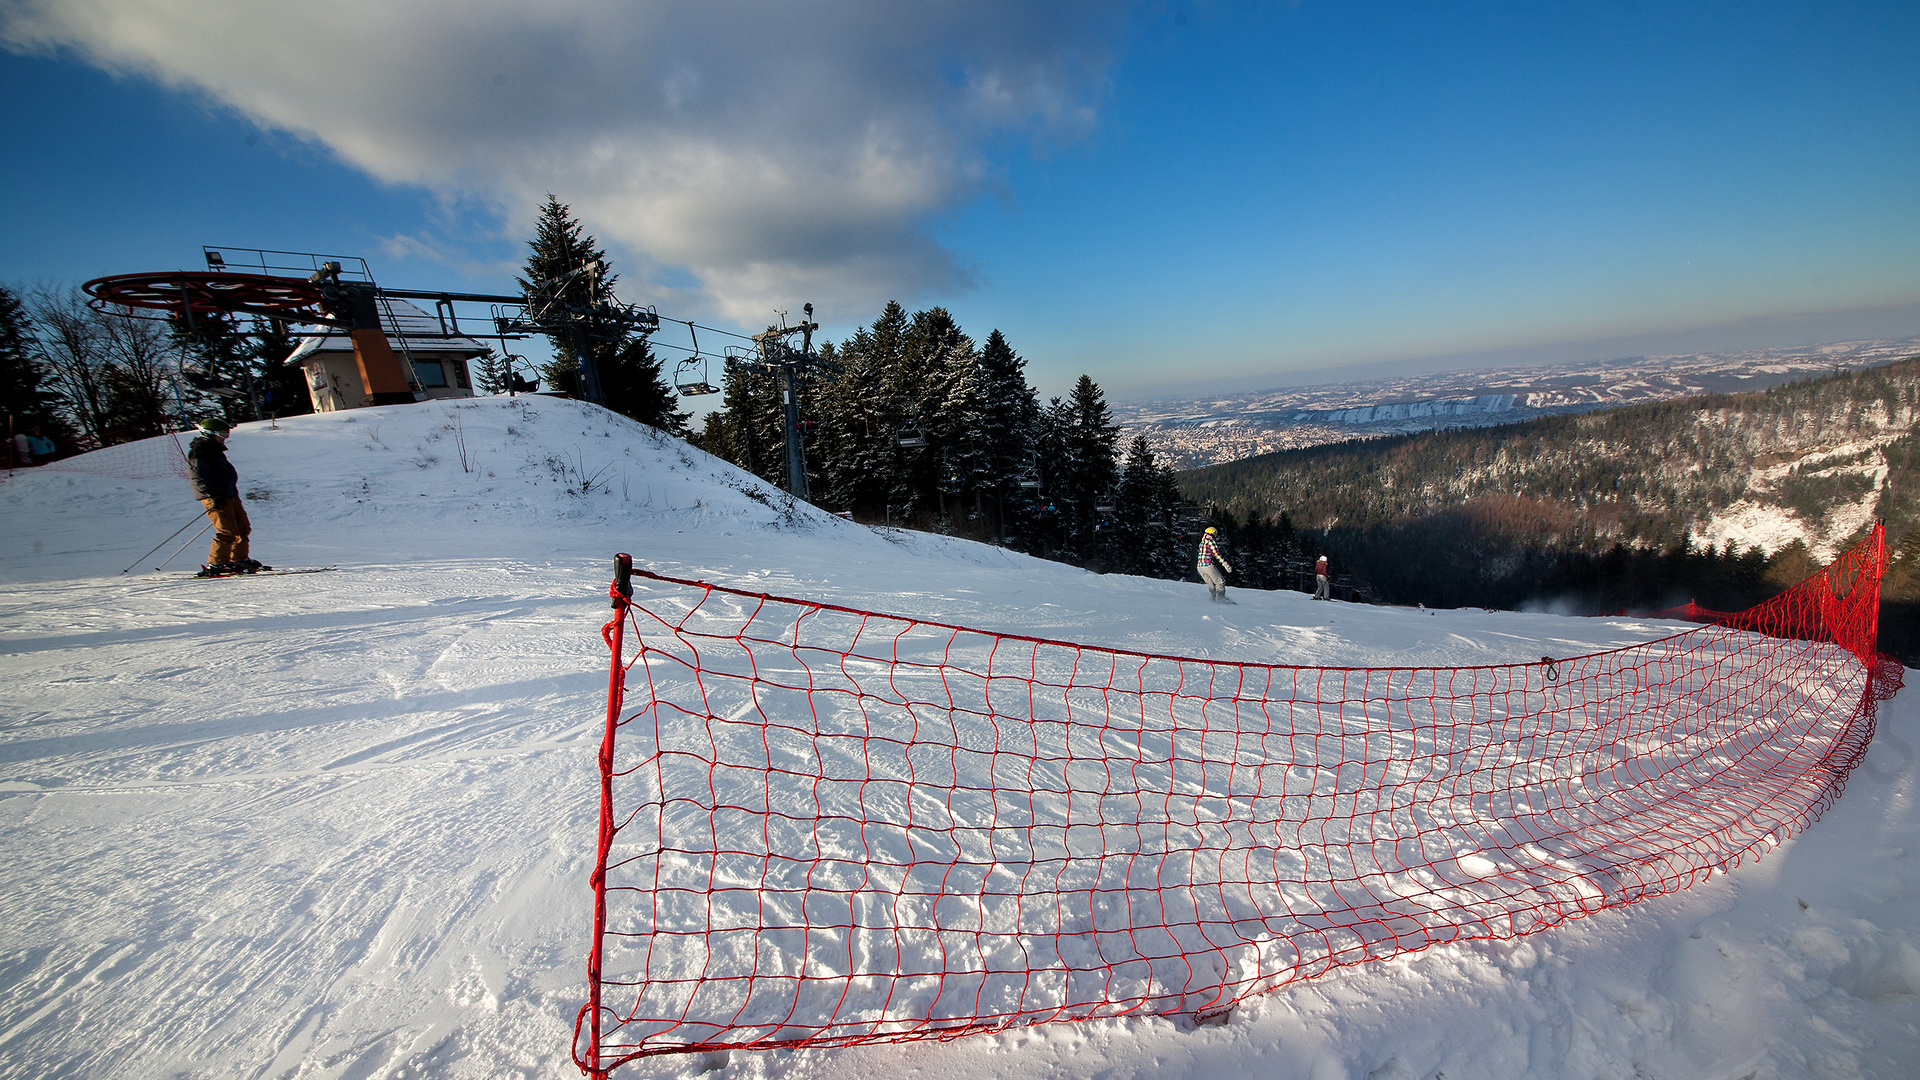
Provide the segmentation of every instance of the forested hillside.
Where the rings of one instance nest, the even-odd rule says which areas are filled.
[[[908,526],[1004,544],[1038,555],[1107,570],[1175,578],[1191,571],[1194,525],[1166,468],[1143,439],[1123,449],[1102,390],[1091,377],[1082,374],[1068,395],[1042,402],[1024,374],[1025,362],[997,329],[980,345],[941,307],[912,313],[891,302],[868,328],[819,349],[820,370],[804,381],[798,396],[808,488],[812,502],[870,524]],[[703,448],[776,484],[787,484],[783,406],[773,375],[761,370],[729,364],[724,377],[724,407],[710,414],[696,440]]]
[[[1746,606],[1802,574],[1865,531],[1876,517],[1886,520],[1895,561],[1886,592],[1896,624],[1920,594],[1913,554],[1920,542],[1920,453],[1911,433],[1920,405],[1920,357],[1866,370],[1837,374],[1753,393],[1697,397],[1490,429],[1456,430],[1282,452],[1179,474],[1183,494],[1235,520],[1284,518],[1306,547],[1325,545],[1338,567],[1383,599],[1439,605],[1515,606],[1549,602],[1577,611],[1659,606],[1692,598],[1713,607]],[[1888,626],[1890,639],[1902,638],[1904,626]]]

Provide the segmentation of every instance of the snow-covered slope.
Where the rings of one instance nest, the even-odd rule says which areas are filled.
[[[130,480],[71,466],[0,482],[0,1077],[481,1077],[574,1075],[566,1045],[582,988],[596,791],[592,758],[605,679],[600,626],[611,553],[624,550],[661,572],[1048,637],[1232,659],[1339,664],[1479,664],[1610,647],[1664,634],[1662,624],[1310,604],[1302,595],[1237,593],[1237,607],[1210,606],[1201,585],[1103,577],[958,540],[869,530],[808,508],[676,440],[575,402],[525,398],[442,402],[241,426],[231,444],[264,561],[341,568],[309,576],[197,581],[184,576],[198,543],[165,574],[119,571],[196,512],[180,479]],[[621,1075],[1347,1077],[1906,1076],[1920,1045],[1920,866],[1913,860],[1915,715],[1904,697],[1883,708],[1881,736],[1837,807],[1781,852],[1694,890],[1508,944],[1447,947],[1288,989],[1197,1030],[1161,1018],[1056,1026],[942,1044],[658,1059]]]

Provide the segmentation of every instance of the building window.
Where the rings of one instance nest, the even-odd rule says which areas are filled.
[[[428,388],[444,388],[449,385],[443,365],[438,361],[414,361],[414,369],[422,385]]]

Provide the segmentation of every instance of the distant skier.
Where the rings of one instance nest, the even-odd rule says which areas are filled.
[[[1329,562],[1327,556],[1323,554],[1318,557],[1314,570],[1316,578],[1316,591],[1312,599],[1319,600],[1330,600],[1329,589]]]
[[[187,452],[193,489],[213,523],[214,535],[207,562],[196,577],[214,577],[255,572],[270,568],[249,557],[250,524],[238,491],[237,472],[226,456],[225,445],[230,429],[225,420],[215,417],[199,421],[200,434],[191,442]]]
[[[1220,568],[1232,573],[1232,567],[1220,553],[1216,545],[1216,528],[1207,527],[1199,546],[1197,561],[1197,573],[1210,589],[1211,598],[1218,603],[1227,601],[1224,575]]]

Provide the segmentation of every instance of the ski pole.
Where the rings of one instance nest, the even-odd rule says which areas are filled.
[[[136,559],[134,563],[122,571],[123,575],[129,572],[142,561],[158,550],[166,543],[171,541],[205,515],[197,515],[143,555]]]
[[[188,546],[194,543],[207,531],[212,528],[214,524],[211,520],[197,533],[168,556],[162,563],[155,567],[156,571],[160,570]]]

